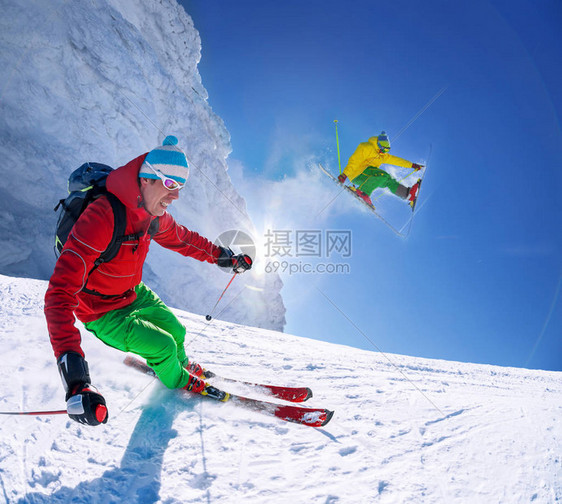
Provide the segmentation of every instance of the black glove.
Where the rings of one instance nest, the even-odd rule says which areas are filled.
[[[90,377],[87,363],[83,357],[79,354],[74,352],[68,352],[59,357],[57,364],[66,394],[67,412],[70,418],[81,423],[94,426],[107,422],[108,418],[108,413],[105,400],[101,394],[90,383]]]
[[[415,171],[419,171],[422,167],[423,169],[423,165],[415,164],[417,163],[412,163],[412,167]]]
[[[247,270],[251,269],[253,262],[250,256],[243,254],[234,255],[233,251],[229,248],[221,248],[221,253],[217,259],[217,263],[219,267],[231,268],[234,273],[242,273]]]

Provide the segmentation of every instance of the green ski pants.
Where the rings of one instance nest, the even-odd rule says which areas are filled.
[[[361,191],[370,196],[373,191],[377,188],[388,188],[395,195],[400,184],[387,172],[378,168],[369,166],[358,176],[352,180],[353,184],[357,185]]]
[[[127,307],[109,312],[97,320],[85,324],[86,328],[102,341],[108,345],[123,351],[137,354],[145,359],[150,367],[154,370],[161,381],[169,388],[181,388],[188,384],[189,375],[183,366],[187,361],[184,345],[186,329],[172,312],[155,293],[141,282],[135,289],[137,297],[133,303]]]

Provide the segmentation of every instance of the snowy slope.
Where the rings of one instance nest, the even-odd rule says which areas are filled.
[[[83,330],[83,342],[94,383],[105,395],[111,413],[108,425],[94,428],[82,426],[63,417],[0,417],[0,502],[19,503],[292,503],[553,503],[562,501],[562,374],[441,361],[375,353],[218,321],[207,327],[203,317],[177,311],[188,328],[188,354],[221,374],[275,383],[310,386],[315,391],[309,405],[335,408],[334,419],[323,429],[304,427],[196,397],[183,397],[120,363],[124,354],[105,346]],[[42,298],[46,282],[0,276],[0,350],[4,361],[0,369],[0,410],[57,409],[63,406],[63,396],[42,313]]]
[[[246,210],[246,203],[235,189],[227,172],[227,157],[231,150],[229,134],[222,120],[211,110],[197,67],[201,52],[201,41],[191,19],[174,0],[152,1],[54,1],[10,0],[1,3],[0,32],[0,159],[0,273],[31,278],[49,279],[55,262],[53,250],[56,216],[52,209],[66,191],[68,175],[85,161],[98,161],[117,167],[159,145],[167,134],[176,134],[191,163],[190,181],[170,210],[179,222],[213,240],[229,230],[241,230],[250,235],[256,234]],[[145,279],[165,301],[197,313],[206,314],[229,279],[223,272],[153,245],[145,269]],[[259,275],[252,273],[237,285],[238,293],[248,285],[236,303],[224,305],[223,319],[278,330],[285,325],[285,309],[280,294],[282,283],[277,275]]]

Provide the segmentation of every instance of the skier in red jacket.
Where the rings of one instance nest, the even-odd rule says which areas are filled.
[[[84,211],[74,226],[58,259],[45,296],[45,312],[51,342],[66,393],[67,411],[71,419],[90,425],[106,424],[108,417],[105,399],[92,385],[81,344],[80,332],[74,325],[75,316],[104,343],[124,351],[135,353],[144,358],[168,388],[183,388],[205,394],[206,383],[186,369],[189,365],[184,348],[185,328],[166,305],[142,281],[142,270],[152,237],[158,244],[184,255],[224,267],[231,267],[236,274],[251,268],[252,260],[248,255],[234,255],[231,250],[217,246],[205,238],[177,223],[167,211],[168,206],[179,197],[179,191],[187,181],[189,170],[186,155],[177,147],[177,137],[167,136],[162,146],[140,156],[110,173],[105,187],[124,204],[126,209],[126,235],[138,234],[138,241],[123,242],[116,257],[94,269],[94,262],[107,247],[113,235],[114,220],[112,208],[106,197],[102,196],[92,202]],[[148,232],[151,224],[158,227],[154,234]]]

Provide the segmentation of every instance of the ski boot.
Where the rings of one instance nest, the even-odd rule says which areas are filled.
[[[415,207],[419,193],[419,190],[421,185],[422,179],[418,179],[418,181],[410,188],[408,196],[409,205],[411,206],[412,210],[413,211]]]
[[[196,376],[190,374],[188,382],[183,388],[191,392],[202,394],[206,387],[207,387],[207,383],[201,379]]]
[[[361,199],[368,205],[371,207],[375,207],[374,206],[369,196],[365,193],[359,189],[353,186],[349,188]]]
[[[192,361],[188,361],[187,364],[184,364],[184,368],[192,375],[204,379],[212,378],[214,375],[214,373],[205,369],[198,363]]]
[[[213,399],[224,402],[228,401],[231,395],[207,383],[201,379],[195,376],[190,374],[189,380],[186,386],[183,387],[185,390],[205,396],[207,396]]]

